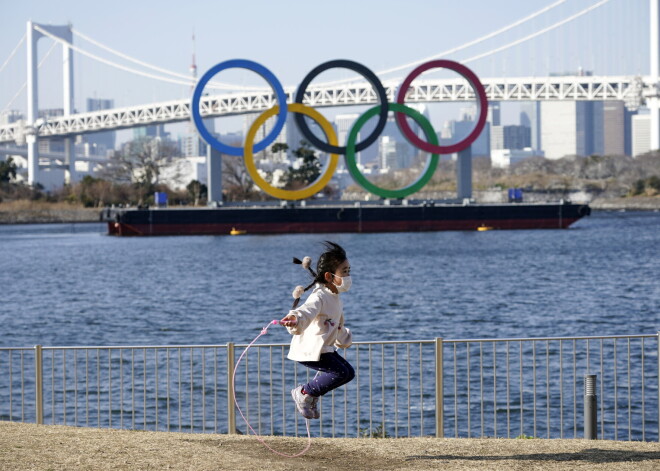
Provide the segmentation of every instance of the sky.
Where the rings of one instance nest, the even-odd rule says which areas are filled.
[[[195,0],[115,0],[111,1],[51,0],[0,0],[0,67],[26,32],[26,21],[57,25],[71,23],[74,29],[118,51],[162,68],[188,75],[194,45],[199,76],[216,63],[233,58],[245,58],[261,63],[272,71],[285,86],[295,86],[314,67],[327,60],[345,58],[362,63],[376,72],[432,56],[494,31],[552,4],[558,0],[398,0],[338,0],[328,1],[278,0],[203,1]],[[648,74],[648,0],[610,0],[608,4],[566,26],[527,43],[468,65],[480,76],[539,76],[583,68],[598,74]],[[113,98],[118,107],[190,97],[190,87],[164,83],[121,72],[77,54],[74,64],[76,108],[83,109],[85,97]],[[460,61],[539,30],[594,4],[600,0],[567,0],[554,9],[486,43],[447,57]],[[60,47],[44,60],[40,73],[39,99],[41,107],[61,107]],[[0,73],[0,111],[4,110],[26,79],[24,46]],[[250,72],[226,71],[215,79],[248,85],[262,85],[263,81]],[[76,36],[74,44],[130,67],[134,65],[106,53]],[[318,80],[323,81],[346,77],[345,70],[324,73]],[[53,42],[49,38],[39,41],[39,56],[43,58]],[[10,108],[25,109],[25,92],[16,97]],[[404,77],[408,69],[388,77]]]

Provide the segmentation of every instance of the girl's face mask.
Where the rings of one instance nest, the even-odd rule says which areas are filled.
[[[339,278],[343,282],[339,285],[337,285],[333,280],[333,285],[337,288],[338,292],[348,292],[352,284],[351,276],[350,275],[342,277],[341,277],[337,275],[333,274],[333,277]]]

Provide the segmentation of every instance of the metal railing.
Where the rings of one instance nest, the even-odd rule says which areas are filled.
[[[360,342],[341,352],[356,370],[355,380],[321,398],[321,420],[310,422],[315,436],[340,437],[408,437],[412,436],[577,438],[583,435],[582,383],[585,375],[596,375],[598,438],[619,440],[658,440],[660,389],[659,335],[553,338],[469,339],[377,342]],[[237,417],[231,392],[236,357],[247,345],[68,347],[0,348],[0,420],[112,428],[213,433],[247,433],[247,426]],[[243,412],[259,434],[295,436],[305,433],[304,420],[297,414],[289,393],[291,388],[310,379],[310,370],[286,359],[287,344],[256,344],[250,349],[236,371],[236,395]]]

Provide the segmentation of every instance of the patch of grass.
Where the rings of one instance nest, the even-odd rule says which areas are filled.
[[[360,428],[360,438],[392,438],[387,432],[383,424],[382,423],[376,427],[372,431],[368,428]]]

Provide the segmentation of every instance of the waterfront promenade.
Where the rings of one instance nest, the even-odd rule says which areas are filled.
[[[294,459],[279,457],[262,446],[251,436],[190,434],[180,433],[122,431],[0,422],[0,469],[43,470],[82,470],[111,471],[149,469],[257,471],[262,470],[273,471],[299,469],[347,469],[352,471],[405,470],[519,470],[542,469],[546,471],[583,469],[596,470],[654,470],[660,468],[660,444],[656,442],[628,442],[573,440],[481,439],[447,439],[425,438],[401,439],[313,439],[312,447],[304,456]],[[266,438],[271,447],[290,453],[305,448],[307,438]]]

